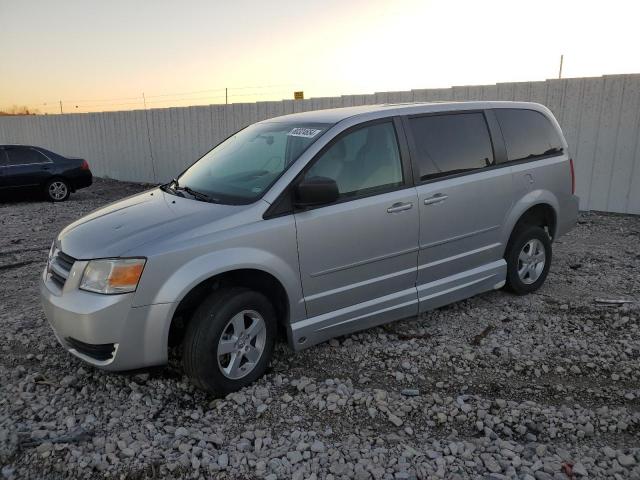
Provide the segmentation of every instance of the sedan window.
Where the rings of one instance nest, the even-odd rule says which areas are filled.
[[[48,159],[38,151],[30,148],[18,147],[10,147],[5,150],[8,155],[8,165],[12,166],[19,165],[39,164],[48,162]]]

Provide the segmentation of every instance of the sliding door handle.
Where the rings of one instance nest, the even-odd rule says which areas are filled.
[[[448,195],[444,194],[437,194],[433,196],[425,199],[424,201],[424,205],[433,205],[441,203],[445,201],[448,197]]]
[[[400,202],[396,203],[395,203],[390,207],[387,210],[388,213],[394,213],[399,212],[410,209],[413,207],[413,203],[409,202],[405,203]]]

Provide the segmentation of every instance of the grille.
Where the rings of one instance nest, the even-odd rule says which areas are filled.
[[[69,275],[71,269],[75,261],[75,259],[65,254],[59,250],[56,250],[53,255],[49,263],[49,273],[51,281],[58,287],[61,289],[63,288]]]
[[[66,271],[70,271],[72,267],[75,262],[75,259],[58,250],[56,257],[58,264],[62,266]]]
[[[112,359],[115,350],[115,346],[113,343],[105,344],[88,344],[71,337],[67,337],[66,341],[69,346],[82,354],[99,361],[104,361]]]

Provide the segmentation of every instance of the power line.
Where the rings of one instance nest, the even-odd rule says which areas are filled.
[[[47,110],[65,106],[68,114],[71,106],[71,111],[85,110],[96,108],[123,107],[139,106],[145,108],[150,104],[159,104],[193,102],[207,102],[214,103],[223,99],[228,103],[231,99],[239,97],[260,97],[284,94],[289,90],[278,89],[274,90],[278,87],[291,86],[295,84],[282,84],[278,85],[261,85],[220,88],[178,93],[149,95],[144,93],[140,96],[132,97],[117,97],[89,100],[59,100],[29,105],[29,108]],[[189,96],[209,92],[220,92],[220,94],[195,97]],[[246,92],[246,90],[257,90],[252,92]],[[240,90],[244,93],[233,93]],[[274,89],[269,91],[265,89]]]
[[[63,98],[62,102],[67,103],[72,103],[97,102],[107,101],[124,100],[128,100],[139,99],[140,97],[138,96],[136,97],[120,97],[105,99],[94,99],[74,100],[66,99],[65,101]],[[44,103],[48,103],[50,102],[46,102]]]
[[[272,84],[270,85],[259,85],[235,87],[224,87],[202,90],[183,92],[169,93],[150,95],[146,95],[146,98],[170,97],[185,96],[210,92],[220,92],[228,89],[231,95],[233,90],[260,89],[284,87],[289,87],[295,84]],[[64,103],[68,103],[77,104],[95,102],[108,102],[124,100],[139,100],[141,96],[135,96],[133,97],[117,97],[97,99],[65,99],[61,100]],[[60,100],[55,100],[35,104],[33,105],[45,106],[52,103],[58,103]]]
[[[177,102],[192,101],[205,100],[219,98],[225,98],[224,94],[219,96],[211,96],[195,98],[177,99],[172,99],[158,100],[148,101],[148,103],[165,103],[179,101]]]
[[[243,94],[230,94],[231,97],[242,97],[246,96],[265,95],[276,94],[288,92],[289,91],[282,90],[278,90],[280,91],[268,92],[247,93]]]
[[[196,91],[180,93],[167,94],[147,95],[148,98],[162,97],[171,96],[180,96],[196,94],[221,91],[225,90],[225,88],[217,89],[212,89]]]
[[[277,84],[275,85],[270,85],[254,86],[234,87],[229,87],[229,90],[233,90],[252,89],[268,88],[285,87],[291,87],[295,85],[296,84]]]

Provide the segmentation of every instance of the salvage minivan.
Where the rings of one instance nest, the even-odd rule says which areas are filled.
[[[74,355],[95,366],[109,370],[125,370],[167,363],[169,347],[181,345],[183,368],[196,386],[223,395],[253,382],[266,371],[277,337],[284,336],[292,349],[299,350],[335,337],[425,312],[480,293],[504,287],[518,295],[533,292],[545,282],[552,258],[552,242],[575,225],[578,211],[573,165],[563,134],[551,112],[540,104],[515,102],[466,102],[364,106],[298,113],[258,122],[233,134],[168,183],[101,208],[66,227],[53,242],[40,289],[45,312],[61,345]]]

